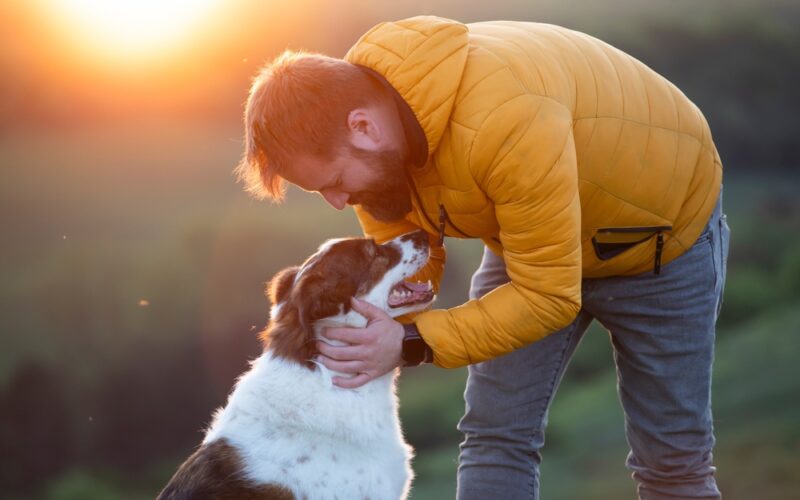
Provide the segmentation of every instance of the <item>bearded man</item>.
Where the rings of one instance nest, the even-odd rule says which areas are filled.
[[[472,281],[469,302],[450,310],[428,310],[401,324],[369,305],[354,301],[353,307],[370,319],[366,329],[328,329],[327,337],[348,343],[344,346],[318,345],[320,360],[329,368],[353,376],[334,380],[339,387],[354,388],[399,366],[431,362],[445,369],[469,365],[465,414],[458,426],[464,435],[458,469],[458,498],[538,498],[540,452],[550,403],[569,360],[591,321],[596,319],[610,332],[630,453],[627,460],[641,498],[719,498],[712,461],[713,436],[710,395],[715,326],[724,285],[729,233],[721,208],[721,163],[704,116],[679,89],[636,59],[588,35],[548,24],[512,22],[462,23],[434,16],[379,24],[363,35],[342,60],[315,54],[287,52],[265,67],[253,83],[246,109],[246,152],[238,171],[255,195],[281,200],[285,181],[321,195],[337,210],[352,204],[365,233],[381,243],[410,230],[427,230],[433,245],[431,259],[415,278],[438,285],[445,261],[444,237],[479,238],[486,244],[483,260]]]

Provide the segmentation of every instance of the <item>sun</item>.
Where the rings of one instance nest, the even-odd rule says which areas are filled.
[[[132,55],[146,55],[170,48],[179,43],[204,16],[208,16],[213,7],[220,0],[50,0],[52,11],[62,25],[66,25],[87,44],[97,49]]]

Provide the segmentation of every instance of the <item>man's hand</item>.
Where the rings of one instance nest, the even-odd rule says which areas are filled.
[[[354,310],[364,316],[368,322],[365,328],[327,328],[324,332],[325,338],[346,342],[348,346],[334,346],[321,342],[317,342],[317,348],[320,352],[319,361],[329,369],[343,373],[354,374],[353,378],[333,377],[333,384],[343,388],[357,388],[401,365],[402,361],[402,342],[404,335],[404,330],[401,324],[390,317],[382,310],[367,302],[352,298],[351,303]]]

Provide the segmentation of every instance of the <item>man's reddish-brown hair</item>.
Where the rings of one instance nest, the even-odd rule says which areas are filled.
[[[285,51],[262,69],[253,81],[245,109],[245,152],[236,172],[250,193],[259,198],[269,198],[279,202],[283,199],[285,190],[281,173],[292,156],[301,153],[329,159],[344,145],[348,133],[347,118],[351,110],[375,103],[384,91],[379,83],[358,67],[341,59],[305,52]]]

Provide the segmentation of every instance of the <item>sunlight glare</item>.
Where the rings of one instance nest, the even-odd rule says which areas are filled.
[[[60,22],[66,24],[93,47],[116,51],[122,50],[137,55],[142,55],[169,48],[177,43],[219,0],[51,0],[57,11]]]

